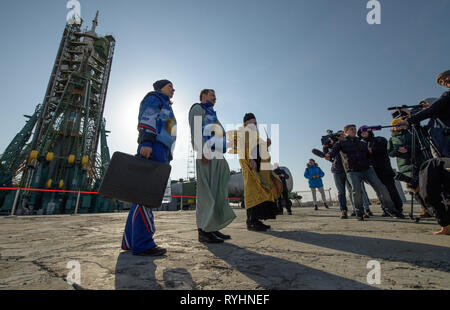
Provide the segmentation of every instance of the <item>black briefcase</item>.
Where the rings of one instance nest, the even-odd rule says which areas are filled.
[[[122,201],[139,204],[149,208],[160,208],[168,182],[171,170],[171,165],[160,163],[155,161],[119,152],[115,152],[112,157],[111,161],[100,185],[99,194],[108,198],[112,198]]]

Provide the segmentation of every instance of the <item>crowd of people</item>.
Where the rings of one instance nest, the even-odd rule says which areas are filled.
[[[346,184],[352,200],[352,204],[356,210],[356,218],[361,221],[373,215],[370,209],[366,209],[363,202],[363,187],[364,181],[372,186],[381,204],[384,216],[390,216],[403,219],[403,203],[395,183],[395,178],[407,182],[407,187],[421,205],[422,211],[418,218],[435,216],[442,228],[437,234],[450,234],[450,207],[449,203],[450,185],[450,137],[449,133],[450,123],[450,92],[446,91],[439,99],[433,98],[422,100],[420,104],[410,109],[403,107],[398,107],[393,115],[394,119],[391,124],[392,134],[389,140],[375,135],[371,127],[362,126],[357,130],[356,126],[352,124],[345,126],[343,131],[339,131],[330,137],[327,142],[323,144],[323,151],[326,159],[332,162],[331,170],[336,185],[341,212],[341,218],[346,220],[348,210],[345,192]],[[439,85],[450,88],[450,70],[440,74],[437,79]],[[312,186],[311,182],[323,177],[323,173],[314,172],[312,176],[309,172],[305,171],[305,177],[310,178],[310,188],[319,186]],[[396,158],[398,170],[397,175],[391,167],[390,157]],[[420,122],[426,119],[430,120],[426,126],[420,126]]]
[[[450,92],[446,92],[441,98],[433,102],[427,101],[422,105],[428,107],[417,113],[404,112],[409,116],[393,122],[392,138],[388,141],[382,137],[376,137],[370,129],[362,126],[358,131],[355,125],[348,125],[332,140],[324,146],[325,158],[332,162],[332,171],[338,192],[342,218],[347,218],[348,211],[345,194],[345,188],[349,189],[354,215],[360,221],[373,216],[364,187],[364,181],[372,186],[381,202],[384,216],[404,218],[402,201],[395,186],[395,175],[388,156],[396,157],[400,172],[410,178],[409,186],[423,206],[422,216],[434,214],[443,228],[439,234],[450,234],[450,208],[441,197],[440,189],[450,189],[448,171],[440,169],[448,162],[450,144],[445,127],[450,127]],[[219,232],[237,218],[228,201],[229,166],[223,155],[227,150],[238,155],[244,181],[244,201],[247,214],[247,229],[253,231],[264,231],[271,228],[261,221],[275,218],[286,208],[288,214],[293,214],[286,184],[289,175],[277,165],[272,169],[269,151],[271,139],[263,140],[259,135],[256,118],[253,113],[244,114],[241,128],[225,133],[215,111],[216,95],[214,89],[205,89],[200,92],[199,103],[194,104],[188,112],[192,146],[197,153],[196,166],[197,180],[196,219],[199,242],[220,243],[232,237]],[[146,95],[140,104],[138,129],[139,133],[137,154],[141,157],[168,164],[173,158],[173,151],[176,139],[176,119],[172,109],[171,99],[175,91],[173,84],[168,80],[161,80],[154,83],[154,90]],[[122,242],[122,249],[131,251],[135,255],[159,256],[166,253],[166,249],[157,246],[153,238],[155,231],[154,217],[151,209],[134,203],[129,211]],[[428,130],[435,143],[428,146],[433,148],[434,160],[421,156],[423,142],[415,143],[416,136],[411,134],[410,125],[431,118]],[[318,209],[316,190],[320,192],[324,205],[328,209],[321,179],[325,174],[312,158],[308,163],[304,175],[308,180],[313,194],[314,208]],[[450,70],[437,77],[439,84],[450,88]],[[434,185],[434,193],[430,194],[430,186]],[[410,152],[418,154],[411,160]],[[419,179],[415,185],[416,175]]]

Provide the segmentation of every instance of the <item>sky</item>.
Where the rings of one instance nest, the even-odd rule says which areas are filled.
[[[117,41],[104,113],[110,133],[108,139],[111,154],[116,151],[135,153],[137,145],[137,118],[140,102],[156,80],[169,78],[176,89],[173,108],[178,124],[178,135],[171,179],[186,178],[190,136],[188,122],[188,112],[192,104],[198,102],[200,89],[215,88],[217,97],[216,110],[221,124],[241,125],[244,114],[252,111],[260,124],[267,124],[269,136],[279,149],[277,161],[292,172],[295,191],[308,190],[308,182],[303,176],[307,161],[314,157],[325,173],[324,188],[335,188],[329,162],[311,154],[313,148],[321,148],[320,138],[329,129],[336,131],[348,124],[365,125],[389,125],[392,119],[388,106],[414,105],[424,98],[440,96],[445,90],[436,83],[436,75],[450,68],[449,58],[450,0],[413,1],[409,0],[381,0],[381,24],[369,25],[365,19],[371,9],[366,8],[367,0],[278,0],[173,0],[155,1],[79,0],[84,26],[90,26],[96,11],[100,10],[98,34],[113,34]],[[0,154],[25,124],[24,114],[32,114],[37,104],[42,102],[69,11],[64,0],[2,1],[0,5],[0,35],[2,42],[0,53],[0,83],[2,112],[0,116]],[[229,156],[230,169],[239,171],[239,162]],[[273,123],[279,126],[279,137],[270,130]],[[389,128],[375,133],[390,138]]]

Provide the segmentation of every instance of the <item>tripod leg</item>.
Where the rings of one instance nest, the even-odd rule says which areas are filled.
[[[414,202],[414,194],[413,192],[409,193],[411,194],[411,207],[409,216],[411,220],[414,220],[413,208]]]

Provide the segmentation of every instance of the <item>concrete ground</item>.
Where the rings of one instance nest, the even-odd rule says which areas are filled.
[[[353,218],[341,221],[337,207],[315,211],[311,208],[293,208],[293,215],[281,215],[275,220],[265,221],[273,228],[265,233],[247,231],[245,223],[246,214],[244,209],[235,209],[237,216],[234,222],[222,231],[233,237],[223,244],[202,244],[198,242],[194,211],[165,212],[155,212],[156,236],[157,244],[168,249],[166,256],[157,258],[134,256],[119,249],[127,213],[68,216],[47,216],[0,218],[0,289],[185,289],[190,290],[297,289],[450,289],[450,236],[435,236],[431,233],[440,229],[435,220],[424,220],[417,224],[410,221],[380,217],[381,211],[377,206],[372,208],[376,216],[360,223]],[[80,265],[80,284],[70,285],[66,279],[69,272],[68,265],[69,261],[78,261]],[[378,261],[380,265],[380,284],[368,284],[367,277],[374,267],[368,268],[367,263],[372,260]]]

